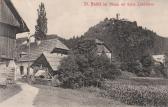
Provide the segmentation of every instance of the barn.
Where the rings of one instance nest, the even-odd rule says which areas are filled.
[[[25,23],[21,17],[12,3],[11,0],[0,0],[0,83],[4,83],[4,81],[8,80],[12,80],[12,82],[15,78],[16,80],[15,75],[16,68],[15,59],[17,54],[16,47],[16,34],[19,33],[28,32],[29,30]]]
[[[26,76],[28,72],[28,67],[33,64],[33,68],[35,66],[39,68],[41,65],[51,71],[54,69],[49,68],[52,66],[46,66],[45,63],[47,63],[51,61],[52,63],[52,61],[48,59],[51,59],[58,58],[58,60],[55,60],[54,64],[59,63],[59,57],[63,57],[67,55],[69,53],[70,49],[64,44],[56,37],[52,38],[46,38],[46,39],[39,42],[40,43],[35,42],[37,41],[30,43],[30,57],[28,54],[21,57],[17,60],[17,73],[18,77]],[[28,53],[28,48],[27,44],[23,44],[20,46],[19,53]],[[30,69],[30,73],[34,72],[33,71],[32,66]],[[45,53],[51,53],[49,54],[43,54]],[[43,60],[42,62],[40,61]]]
[[[17,33],[28,32],[29,30],[25,23],[21,17],[12,3],[11,0],[0,0],[0,62],[5,62],[9,60],[14,59],[16,54],[16,35]]]

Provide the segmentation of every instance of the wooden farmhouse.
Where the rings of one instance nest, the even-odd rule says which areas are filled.
[[[95,44],[95,46],[94,50],[95,54],[99,55],[99,56],[103,54],[104,54],[108,57],[110,61],[113,61],[114,59],[114,55],[113,57],[112,52],[107,46],[104,42],[96,38],[97,39],[93,38],[88,38],[83,40],[87,42],[88,41],[89,41]]]
[[[29,30],[25,23],[21,17],[18,13],[11,1],[12,0],[0,0],[0,61],[2,62],[8,60],[14,59],[16,54],[16,35],[17,33],[28,32]]]
[[[13,80],[15,79],[15,70],[14,68],[16,67],[15,60],[17,51],[16,50],[16,34],[19,33],[28,32],[29,30],[25,23],[21,17],[12,3],[11,0],[0,0],[0,82],[1,82],[8,79]]]
[[[62,60],[62,57],[66,56],[69,52],[69,48],[65,45],[56,37],[54,38],[46,38],[45,40],[39,41],[37,43],[37,41],[30,43],[30,54],[27,54],[20,57],[17,62],[17,75],[22,76],[27,75],[28,70],[28,66],[31,65],[30,74],[31,75],[34,71],[34,69],[51,71],[55,71],[56,70],[55,68],[59,65],[60,61],[60,57]],[[29,51],[27,44],[24,44],[20,46],[20,53],[28,53]]]
[[[95,39],[96,47],[97,48],[96,51],[98,55],[102,55],[104,52],[111,61],[112,58],[112,53],[110,49],[106,46],[104,42],[98,39]]]
[[[45,53],[41,54],[41,56],[36,59],[31,66],[31,67],[37,69],[35,68],[39,68],[36,70],[41,70],[45,71],[44,70],[46,71],[45,75],[42,75],[47,78],[48,77],[50,76],[51,77],[57,74],[59,74],[58,70],[60,69],[58,68],[61,63],[60,62],[66,57],[68,56],[66,54],[58,55],[58,53],[51,53],[43,52]]]

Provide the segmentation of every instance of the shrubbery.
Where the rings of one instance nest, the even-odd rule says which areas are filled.
[[[121,69],[131,72],[135,74],[140,77],[149,77],[151,75],[152,69],[154,66],[153,61],[151,55],[145,55],[139,60],[137,60],[129,62],[125,62],[121,65]]]
[[[64,87],[73,88],[81,87],[92,86],[100,87],[104,79],[113,79],[120,75],[121,74],[117,67],[112,63],[111,63],[109,58],[105,55],[107,54],[98,55],[95,50],[95,46],[94,42],[90,41],[86,41],[86,42],[79,43],[79,44],[75,50],[66,58],[63,60],[59,68],[60,73],[59,77],[62,82]]]
[[[61,64],[59,72],[60,72],[59,78],[63,83],[63,87],[74,88],[76,88],[86,86],[93,86],[100,87],[102,82],[105,80],[103,79],[114,79],[120,75],[120,70],[119,70],[114,66],[116,65],[111,64],[108,60],[108,59],[102,56],[96,56],[94,61],[93,62],[89,64],[88,60],[86,57],[77,55],[79,56],[70,55],[70,56],[64,59]]]

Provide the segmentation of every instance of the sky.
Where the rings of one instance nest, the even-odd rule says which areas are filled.
[[[32,35],[35,31],[35,27],[37,18],[37,10],[40,3],[43,2],[45,5],[48,21],[48,34],[56,34],[64,38],[69,38],[75,36],[80,36],[86,32],[89,28],[97,24],[101,21],[105,19],[106,17],[110,18],[114,18],[116,17],[116,13],[120,13],[120,18],[129,19],[127,20],[133,21],[137,21],[138,25],[142,26],[154,31],[155,32],[159,35],[161,36],[168,37],[168,4],[168,0],[12,0],[13,3],[19,13],[26,23],[30,30],[30,31]],[[27,32],[23,34],[18,34],[17,37],[20,37],[27,36]],[[146,5],[141,6],[137,6],[138,1]],[[122,2],[123,5],[125,2],[125,6],[121,6]],[[113,5],[119,3],[120,5]],[[131,4],[132,2],[132,6],[127,4]],[[93,4],[95,5],[91,5],[91,3]],[[85,4],[87,3],[88,5]]]

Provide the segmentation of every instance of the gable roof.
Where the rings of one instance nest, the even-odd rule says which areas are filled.
[[[19,26],[15,26],[18,28],[18,32],[16,33],[28,32],[29,30],[27,26],[24,21],[19,14],[11,1],[12,0],[0,0],[0,2],[1,2],[5,3],[15,18],[18,22],[19,24]],[[6,24],[13,25],[11,21],[11,23],[7,22],[9,23],[5,22]],[[2,4],[1,5],[2,7]]]
[[[30,46],[30,56],[26,55],[20,58],[19,61],[33,61],[37,59],[43,52],[46,52],[51,53],[55,48],[62,49],[66,51],[69,51],[69,48],[65,45],[59,40],[56,38],[54,39],[44,40],[43,39],[39,45],[38,46],[36,42],[31,43]],[[18,49],[19,53],[24,52],[28,53],[28,49],[29,51],[27,44],[24,44],[19,47],[21,49]]]
[[[57,39],[56,38],[60,40],[63,39],[56,34],[49,34],[51,35],[46,35],[45,41],[46,40],[53,39]],[[24,43],[26,43],[28,38],[26,37],[21,37],[23,38],[18,38],[17,37],[16,42],[18,46]]]
[[[109,49],[105,47],[107,46],[103,45],[97,45],[97,52],[100,53],[104,52],[107,53],[111,53]]]
[[[98,39],[95,39],[95,43],[98,44],[104,44],[104,42]]]
[[[96,44],[97,52],[100,53],[104,52],[107,53],[112,53],[110,49],[108,48],[104,42],[99,39],[95,38],[97,39],[93,38],[89,37],[91,38],[87,38],[84,40],[89,40],[95,42]]]
[[[53,54],[46,52],[45,52],[41,54],[40,57],[39,56],[35,62],[34,60],[34,63],[30,66],[34,67],[35,66],[39,66],[43,65],[43,67],[47,67],[48,68],[53,70],[51,71],[57,71],[59,66],[61,62],[67,55],[61,56],[59,56],[55,53],[51,53]]]

